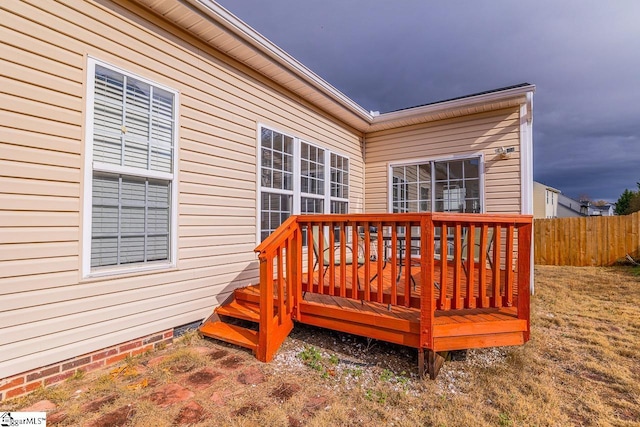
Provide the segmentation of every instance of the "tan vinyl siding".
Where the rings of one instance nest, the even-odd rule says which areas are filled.
[[[259,122],[349,157],[351,211],[362,210],[364,174],[359,134],[261,76],[147,12],[123,1],[128,10],[114,3],[72,0],[55,3],[36,0],[7,0],[0,3],[0,100],[0,297],[3,338],[0,348],[0,378],[204,318],[237,287],[257,282],[258,266],[253,250],[256,245],[256,143]],[[84,169],[87,55],[179,91],[178,258],[175,269],[132,273],[89,279],[81,279],[82,248],[83,176]]]
[[[485,200],[485,212],[490,213],[520,213],[520,161],[519,108],[512,108],[423,124],[371,133],[366,135],[366,178],[365,191],[367,195],[365,210],[369,212],[388,212],[388,164],[421,159],[438,159],[453,156],[460,156],[484,154],[485,166],[484,184]],[[515,152],[507,159],[499,159],[495,152],[498,147],[515,147]]]

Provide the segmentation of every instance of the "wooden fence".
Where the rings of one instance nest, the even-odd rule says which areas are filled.
[[[546,265],[596,266],[604,266],[611,265],[624,258],[628,254],[637,259],[640,255],[640,211],[626,216],[536,219],[534,226],[534,242],[535,264]]]

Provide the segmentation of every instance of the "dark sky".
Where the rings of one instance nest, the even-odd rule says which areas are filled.
[[[311,1],[289,0],[219,0],[219,3],[366,109],[384,112],[526,82],[537,85],[534,97],[534,179],[559,189],[571,198],[586,195],[595,200],[615,201],[625,188],[635,189],[640,177],[640,1],[556,1],[469,0],[465,1],[389,0],[323,0]]]

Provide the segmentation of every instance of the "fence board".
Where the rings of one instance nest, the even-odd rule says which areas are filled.
[[[624,258],[628,254],[635,258],[640,258],[640,211],[626,216],[536,219],[534,233],[535,263],[541,265],[601,266],[611,265]]]

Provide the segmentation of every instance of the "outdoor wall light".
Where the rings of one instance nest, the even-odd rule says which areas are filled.
[[[497,153],[499,159],[507,159],[511,157],[511,153],[515,152],[515,147],[510,147],[506,148],[504,147],[500,147],[496,149],[495,150],[496,155]]]

